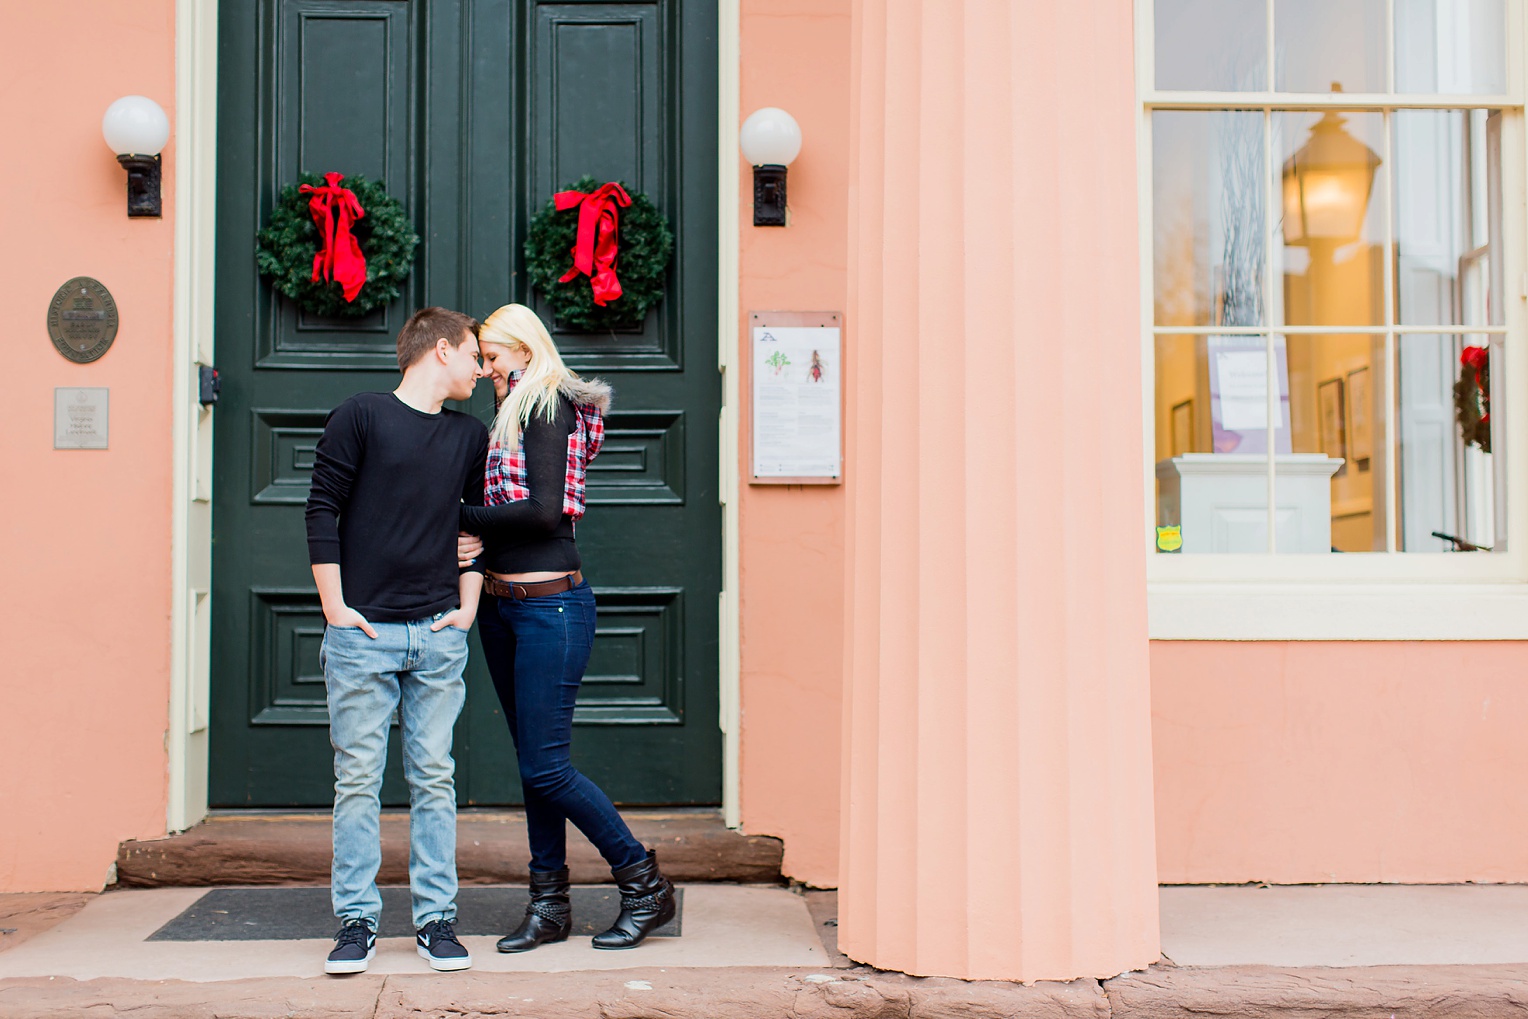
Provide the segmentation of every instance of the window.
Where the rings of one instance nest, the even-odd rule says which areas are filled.
[[[1156,85],[1146,106],[1151,143],[1152,353],[1154,368],[1157,526],[1178,527],[1184,553],[1433,553],[1466,547],[1506,551],[1505,433],[1505,265],[1519,254],[1503,230],[1503,125],[1517,113],[1505,99],[1505,0],[1155,0]],[[1455,419],[1462,404],[1484,419],[1466,435]]]
[[[1153,591],[1170,582],[1518,582],[1528,578],[1521,467],[1528,443],[1520,422],[1524,209],[1521,67],[1522,0],[1143,0],[1141,57],[1143,212],[1149,428],[1148,446]]]

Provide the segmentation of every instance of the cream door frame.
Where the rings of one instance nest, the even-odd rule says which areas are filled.
[[[173,447],[171,668],[166,743],[168,761],[167,830],[184,830],[199,821],[207,812],[211,527],[211,465],[213,412],[199,404],[198,367],[213,364],[213,333],[217,71],[217,4],[198,0],[177,0],[175,15],[176,103],[172,173],[174,237],[172,409]]]
[[[720,0],[718,12],[718,114],[718,369],[723,375],[723,401],[719,424],[720,499],[723,505],[723,587],[720,599],[720,725],[723,735],[723,812],[727,827],[741,827],[739,764],[740,760],[740,712],[739,427],[740,400],[738,359],[740,344],[739,289],[739,216],[740,182],[738,138],[740,110],[740,0]]]

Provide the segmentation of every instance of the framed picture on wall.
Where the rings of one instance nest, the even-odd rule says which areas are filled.
[[[1193,413],[1193,399],[1188,399],[1172,406],[1171,411],[1171,456],[1177,457],[1191,451],[1193,447],[1194,424]]]
[[[1333,378],[1318,384],[1319,426],[1321,449],[1329,457],[1345,459],[1347,455],[1346,446],[1346,429],[1344,401],[1344,381],[1340,378]],[[1345,465],[1337,470],[1339,474],[1345,469]]]
[[[1372,412],[1369,383],[1370,375],[1368,367],[1363,367],[1348,373],[1346,377],[1346,399],[1350,452],[1358,471],[1369,471],[1371,463],[1373,441],[1372,426]]]

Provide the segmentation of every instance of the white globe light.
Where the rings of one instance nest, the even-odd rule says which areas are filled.
[[[798,156],[802,143],[801,130],[796,120],[787,112],[780,108],[766,107],[754,112],[745,120],[740,130],[739,140],[742,153],[752,166],[775,165],[787,166]]]
[[[118,99],[107,108],[102,121],[102,132],[108,146],[119,155],[134,155],[151,156],[159,153],[169,139],[170,127],[166,113],[158,103],[146,96],[130,95]]]

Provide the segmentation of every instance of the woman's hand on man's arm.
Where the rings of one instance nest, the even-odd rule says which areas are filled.
[[[458,534],[457,549],[459,568],[465,569],[473,564],[483,551],[482,539],[478,536],[463,531]]]

